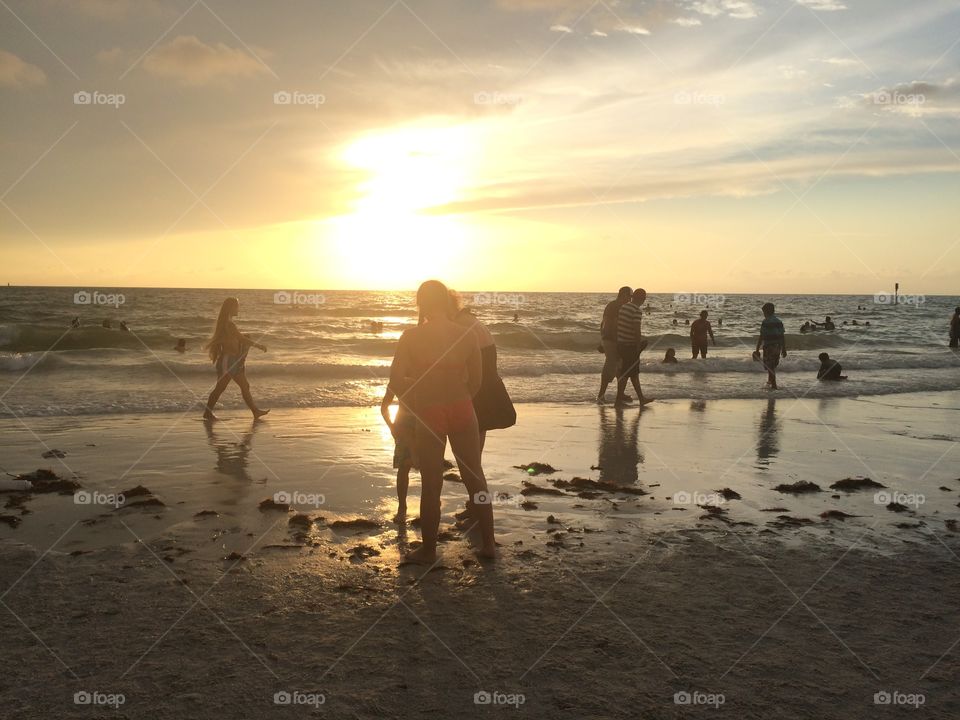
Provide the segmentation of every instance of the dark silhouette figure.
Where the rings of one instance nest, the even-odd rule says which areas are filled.
[[[828,353],[824,352],[818,355],[821,365],[816,376],[820,380],[831,381],[846,380],[848,377],[842,374],[842,367],[839,362],[835,360],[831,360]]]
[[[690,333],[693,360],[697,358],[699,354],[704,360],[707,356],[708,339],[716,344],[714,335],[711,324],[707,319],[708,315],[708,311],[704,310],[699,313],[699,318],[691,324]]]
[[[781,357],[787,357],[787,351],[785,337],[785,330],[782,322],[775,314],[775,304],[767,302],[762,307],[764,318],[762,322],[755,352],[753,354],[754,360],[761,360],[768,374],[768,385],[771,390],[778,390],[776,372]]]

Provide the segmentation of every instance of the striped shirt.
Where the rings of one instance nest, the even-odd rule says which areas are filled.
[[[617,342],[624,343],[635,343],[639,342],[640,338],[639,326],[642,320],[642,307],[631,301],[621,307],[618,314],[617,327]]]

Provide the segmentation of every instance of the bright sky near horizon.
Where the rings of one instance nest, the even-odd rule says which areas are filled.
[[[960,240],[960,7],[956,0],[364,0],[345,2],[223,0],[3,0],[0,5],[0,282],[40,285],[411,289],[428,276],[476,290],[607,290],[625,283],[653,291],[875,293],[899,281],[907,293],[957,294]]]

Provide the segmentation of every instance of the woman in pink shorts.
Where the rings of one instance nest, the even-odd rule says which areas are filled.
[[[487,559],[495,556],[493,512],[481,463],[481,442],[473,400],[482,382],[482,360],[476,333],[449,319],[449,291],[442,283],[431,279],[421,285],[416,295],[422,321],[417,327],[406,330],[400,338],[391,369],[390,388],[417,420],[415,438],[416,454],[419,460],[422,484],[420,506],[422,546],[406,556],[405,561],[430,564],[436,562],[436,547],[440,516],[440,498],[443,481],[443,457],[448,438],[461,472],[463,481],[476,508],[483,543],[477,554]]]

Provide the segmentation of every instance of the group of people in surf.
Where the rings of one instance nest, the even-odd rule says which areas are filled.
[[[628,285],[620,288],[617,297],[608,303],[604,309],[600,325],[601,342],[597,350],[605,355],[597,401],[600,405],[606,403],[606,391],[613,380],[617,380],[616,406],[621,407],[633,402],[625,393],[628,381],[633,385],[641,407],[654,399],[644,395],[639,380],[640,356],[650,343],[642,334],[643,307],[647,294],[643,288],[631,289]],[[783,323],[775,314],[775,304],[767,302],[762,307],[763,318],[753,359],[761,363],[768,375],[768,387],[773,390],[778,389],[776,373],[781,358],[787,357],[786,335]],[[690,326],[691,353],[693,359],[707,357],[708,341],[717,344],[707,310],[703,310]],[[840,364],[825,352],[818,355],[821,365],[817,375],[818,379],[829,381],[847,379]],[[673,364],[678,362],[674,348],[667,348],[663,363]],[[830,331],[835,327],[829,315],[822,325]]]

